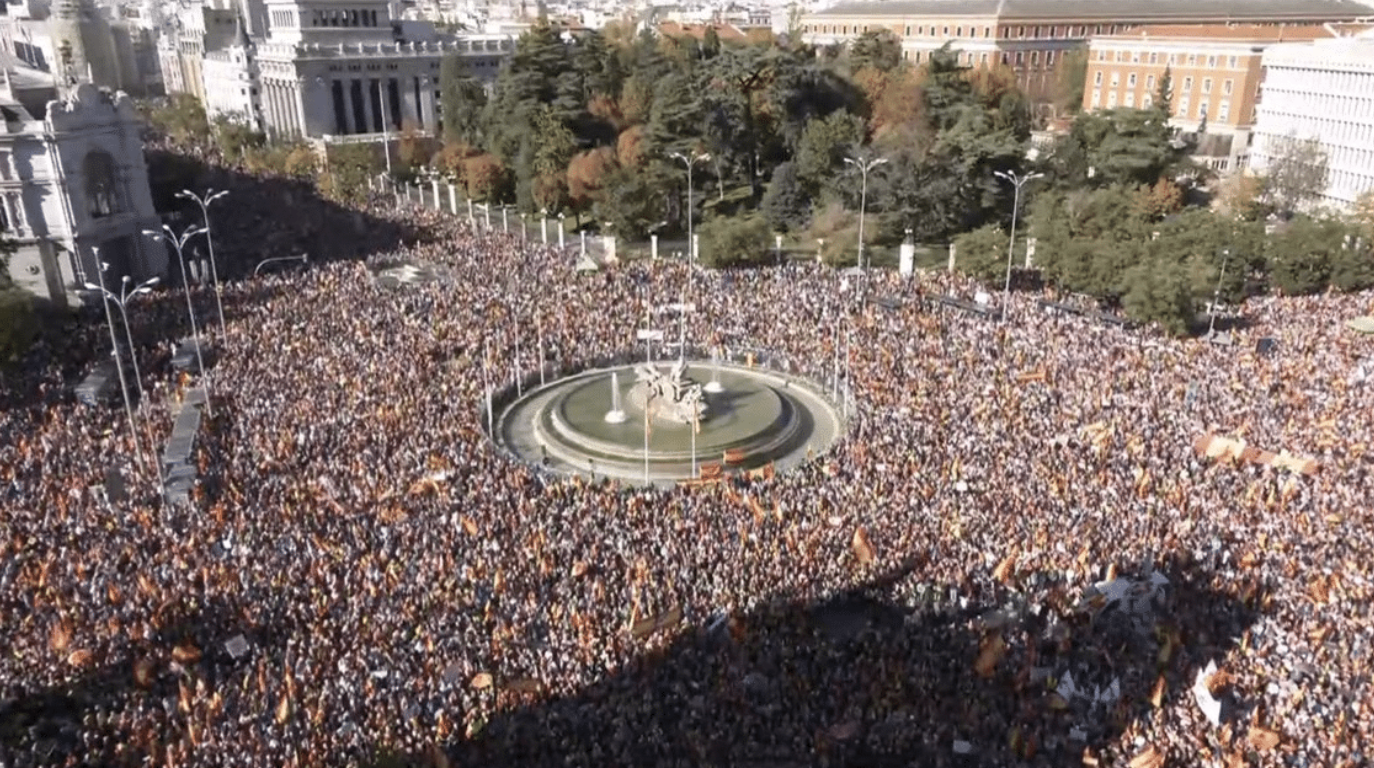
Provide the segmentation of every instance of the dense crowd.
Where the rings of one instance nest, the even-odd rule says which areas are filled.
[[[97,316],[45,349],[0,405],[0,765],[538,765],[1366,765],[1374,733],[1371,687],[1371,391],[1357,373],[1374,348],[1342,323],[1371,309],[1371,296],[1258,299],[1230,348],[1044,313],[1030,296],[1015,297],[1005,324],[932,307],[930,297],[976,290],[952,276],[852,278],[811,265],[732,273],[694,272],[678,262],[632,263],[577,275],[574,255],[425,211],[374,202],[368,218],[403,220],[425,236],[362,261],[338,261],[225,285],[227,333],[206,322],[221,360],[208,377],[215,408],[197,444],[200,483],[190,509],[163,506],[152,469],[135,461],[122,413],[78,406],[68,391],[105,332]],[[857,410],[846,439],[795,472],[698,488],[645,489],[550,475],[510,460],[483,437],[483,381],[547,362],[563,368],[633,346],[646,304],[691,299],[690,338],[774,350],[823,379],[843,337]],[[187,384],[169,375],[167,332],[185,303],[173,292],[136,310],[145,393],[137,411],[144,450],[165,440]],[[1198,457],[1192,441],[1209,430],[1319,461],[1314,477]],[[441,266],[444,280],[384,290],[371,270],[400,260]],[[128,498],[104,493],[112,464],[128,477]],[[1212,695],[1225,704],[1215,725],[1202,705]],[[1278,340],[1275,354],[1255,354],[1258,337]],[[212,317],[209,293],[196,290],[203,318]]]

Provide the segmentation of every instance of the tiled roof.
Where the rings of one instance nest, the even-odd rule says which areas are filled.
[[[1262,42],[1302,42],[1340,36],[1350,36],[1370,28],[1370,24],[1312,25],[1199,24],[1195,25],[1142,25],[1114,35],[1099,36],[1104,40],[1162,39],[1251,41]]]
[[[686,35],[703,41],[708,28],[714,28],[719,39],[723,41],[743,41],[748,39],[747,35],[738,28],[730,24],[680,24],[676,22],[662,22],[659,26],[660,33],[672,37]]]
[[[1291,18],[1314,19],[1346,19],[1374,15],[1374,6],[1354,0],[875,0],[866,2],[844,2],[810,15],[815,16],[997,16],[1015,18],[1099,19],[1118,23],[1152,19],[1213,19],[1260,20]]]

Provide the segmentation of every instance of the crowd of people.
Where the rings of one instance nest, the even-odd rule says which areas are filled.
[[[1343,322],[1371,310],[1371,295],[1255,299],[1229,348],[1045,313],[1030,295],[1013,296],[1005,323],[940,308],[930,298],[977,290],[956,276],[845,275],[808,264],[734,273],[696,270],[678,261],[632,262],[578,274],[576,252],[469,227],[466,220],[379,198],[363,213],[421,234],[361,260],[337,260],[224,285],[227,329],[203,322],[219,358],[205,382],[172,377],[169,338],[186,303],[173,291],[134,310],[142,374],[137,454],[122,412],[79,406],[69,392],[106,332],[95,315],[38,351],[0,399],[0,765],[1124,765],[1366,765],[1374,735],[1368,663],[1374,648],[1368,608],[1374,592],[1370,387],[1361,374],[1374,348]],[[819,380],[833,374],[835,343],[843,344],[856,411],[841,442],[794,472],[690,488],[641,488],[554,474],[513,461],[484,437],[485,383],[546,364],[562,370],[633,347],[647,308],[686,297],[696,305],[686,332],[693,340],[777,351]],[[206,385],[214,402],[195,449],[201,477],[189,508],[163,504],[153,463],[190,384]],[[1198,456],[1193,441],[1211,432],[1318,461],[1314,476]],[[380,288],[374,270],[402,262],[436,266],[440,281]],[[213,318],[208,290],[195,289],[203,319]],[[109,467],[123,472],[125,493],[110,492]]]

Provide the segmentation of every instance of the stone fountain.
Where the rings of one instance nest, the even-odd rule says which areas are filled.
[[[618,372],[611,372],[611,385],[612,403],[611,410],[606,413],[604,417],[605,422],[613,424],[618,424],[626,422],[627,416],[622,407],[618,376]]]

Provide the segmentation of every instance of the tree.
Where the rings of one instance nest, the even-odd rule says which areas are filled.
[[[753,266],[771,262],[774,257],[769,248],[771,235],[768,223],[756,215],[742,218],[720,217],[710,219],[702,225],[700,233],[701,259],[706,266],[714,268]]]
[[[968,68],[959,63],[958,53],[947,43],[939,49],[933,51],[924,66],[925,71],[924,84],[925,110],[935,131],[944,131],[955,125],[963,116],[965,110],[977,102],[973,94],[973,86],[967,76]]]
[[[884,28],[865,32],[848,45],[848,58],[851,71],[855,72],[868,68],[884,73],[890,72],[898,68],[902,62],[902,49],[901,42],[892,31]]]
[[[408,121],[403,127],[397,141],[397,149],[396,154],[399,170],[405,173],[410,174],[417,170],[428,166],[434,154],[430,138],[418,129],[414,123]]]
[[[1082,114],[1075,120],[1069,135],[1081,150],[1086,166],[1081,177],[1062,180],[1073,186],[1154,185],[1166,174],[1172,175],[1185,160],[1185,148],[1175,143],[1173,129],[1169,126],[1167,115],[1158,110],[1122,108]]]
[[[653,173],[618,165],[604,176],[602,183],[600,198],[594,203],[594,211],[598,220],[611,224],[611,229],[617,236],[629,239],[640,239],[647,236],[651,227],[661,221],[663,209],[662,192]]]
[[[489,152],[464,158],[462,178],[467,196],[474,200],[490,202],[500,199],[505,191],[507,177],[506,170],[499,158]]]
[[[1001,285],[1005,279],[1006,262],[1008,254],[1008,233],[995,224],[989,224],[955,238],[956,268],[989,285]]]
[[[1183,207],[1183,190],[1174,182],[1166,178],[1161,178],[1153,185],[1141,185],[1135,192],[1135,202],[1140,217],[1147,220],[1157,221],[1177,212]]]
[[[1264,174],[1265,200],[1281,215],[1290,216],[1320,198],[1325,189],[1328,174],[1327,156],[1316,138],[1300,139],[1293,135],[1272,138],[1266,151],[1270,158]]]
[[[174,144],[183,145],[203,145],[211,140],[211,127],[204,107],[193,95],[184,93],[171,94],[165,104],[153,107],[145,112],[145,117],[150,127],[171,139]]]
[[[215,142],[226,159],[236,163],[242,162],[248,150],[262,148],[266,143],[266,135],[237,120],[221,114],[213,122],[213,134]]]
[[[810,198],[802,186],[795,162],[786,162],[776,167],[761,203],[760,210],[770,226],[776,231],[789,232],[804,226],[810,211]]]
[[[1060,114],[1077,115],[1082,109],[1087,79],[1088,57],[1086,50],[1077,50],[1065,53],[1056,72],[1054,90],[1054,101],[1056,109]]]
[[[1165,331],[1175,335],[1185,335],[1195,322],[1195,304],[1187,276],[1179,266],[1165,261],[1138,264],[1130,269],[1124,282],[1131,287],[1122,298],[1122,305],[1127,315],[1138,322],[1159,324]]]
[[[801,141],[797,150],[795,164],[798,178],[815,193],[822,189],[833,188],[838,169],[844,157],[852,152],[865,141],[865,127],[862,118],[843,111],[837,111],[822,119],[811,121],[803,132]]]
[[[1272,284],[1286,295],[1305,295],[1321,292],[1332,284],[1333,267],[1340,255],[1347,232],[1339,222],[1328,220],[1319,220],[1300,215],[1290,220],[1282,230],[1270,238],[1269,271]]]
[[[440,74],[441,89],[440,100],[443,117],[443,137],[446,144],[460,142],[476,145],[482,141],[482,117],[487,101],[486,91],[481,82],[474,77],[465,57],[456,52],[446,55],[441,63]]]
[[[1173,93],[1171,68],[1167,65],[1158,83],[1156,92],[1153,98],[1152,109],[1162,113],[1166,120],[1172,114],[1173,106]]]
[[[901,132],[906,134],[897,138],[898,143],[920,140],[924,144],[928,144],[928,125],[924,109],[924,101],[918,71],[905,67],[886,73],[873,69],[864,69],[855,74],[854,81],[865,94],[868,108],[869,131],[878,142],[888,135]]]
[[[586,151],[573,157],[568,167],[567,176],[569,202],[576,211],[588,211],[600,196],[605,178],[616,166],[615,151],[610,146]]]

